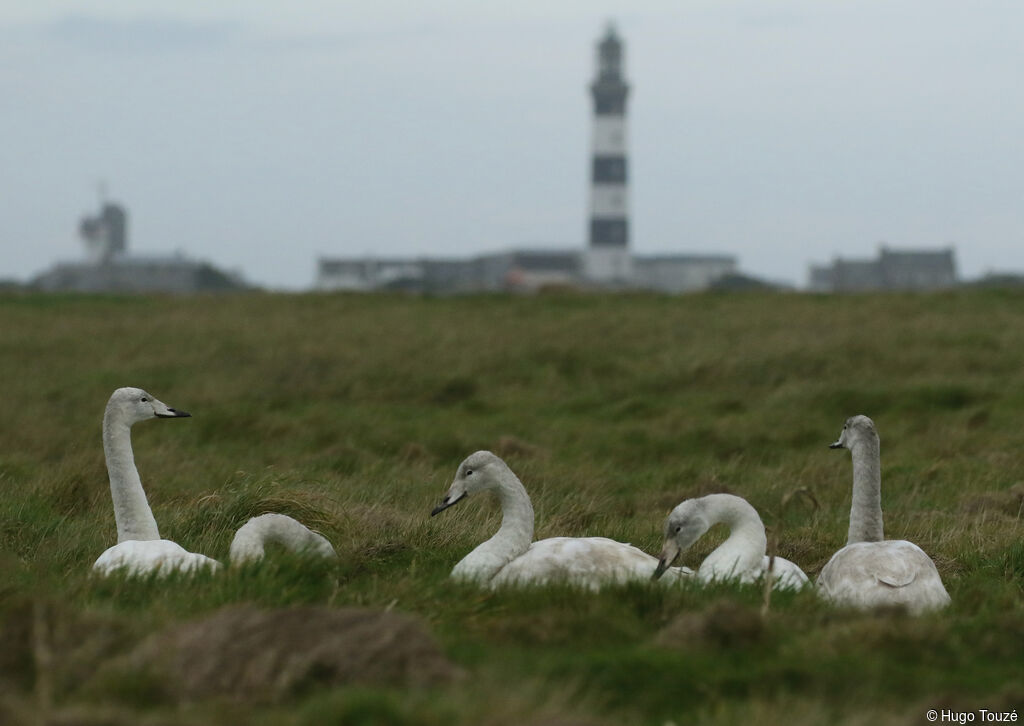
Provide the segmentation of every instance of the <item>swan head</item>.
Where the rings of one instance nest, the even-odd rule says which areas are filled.
[[[664,544],[652,579],[658,579],[679,557],[685,551],[707,532],[711,524],[705,512],[704,502],[700,499],[689,499],[678,505],[670,514],[666,521],[664,535]]]
[[[877,445],[879,438],[874,422],[868,417],[863,415],[857,415],[847,419],[837,441],[831,444],[829,448],[836,449],[843,448],[851,450],[861,443],[873,443]]]
[[[494,488],[498,486],[504,473],[510,471],[503,460],[491,452],[487,451],[477,451],[469,456],[459,465],[454,479],[441,503],[431,511],[431,517],[461,501],[473,493]]]
[[[132,387],[118,388],[112,395],[108,402],[106,409],[106,416],[115,416],[130,426],[135,423],[154,418],[174,418],[189,417],[190,413],[169,407],[142,389]]]

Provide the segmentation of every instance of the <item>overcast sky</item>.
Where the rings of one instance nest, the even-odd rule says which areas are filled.
[[[173,2],[16,0],[0,4],[0,278],[27,279],[57,261],[85,257],[76,233],[79,217],[96,211],[98,181],[130,212],[130,249],[137,254],[183,253],[243,272],[252,283],[295,290],[312,285],[318,256],[463,255],[515,247],[582,248],[586,235],[591,102],[585,90],[594,73],[594,45],[611,18],[626,42],[633,251],[733,254],[747,273],[805,286],[810,262],[875,255],[881,242],[896,248],[955,246],[961,275],[973,277],[994,269],[1024,271],[1024,42],[1024,3],[950,0],[769,0],[494,1],[177,0]]]

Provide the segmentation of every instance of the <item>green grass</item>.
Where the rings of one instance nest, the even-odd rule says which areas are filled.
[[[674,298],[647,295],[429,298],[336,295],[191,297],[8,296],[0,298],[0,487],[0,722],[102,724],[706,724],[922,723],[927,708],[1008,709],[1024,707],[1024,455],[1024,295],[1000,290],[915,296],[703,295]],[[491,593],[447,581],[451,566],[499,525],[497,504],[481,497],[430,519],[460,460],[481,447],[499,451],[524,481],[537,511],[537,536],[604,534],[656,552],[667,511],[686,497],[717,491],[739,493],[757,507],[784,555],[814,575],[845,540],[851,483],[849,453],[828,450],[847,415],[872,415],[882,436],[883,500],[887,537],[913,539],[934,557],[954,602],[947,612],[912,620],[895,613],[862,615],[831,610],[809,593],[775,594],[765,616],[757,588],[624,586],[593,594],[565,587]],[[391,609],[418,615],[466,677],[443,687],[317,686],[265,704],[210,699],[191,703],[141,673],[111,672],[106,666],[151,632],[246,601],[273,608],[305,605]],[[114,387],[139,385],[194,419],[140,423],[132,430],[136,461],[163,535],[223,561],[233,532],[250,516],[269,510],[291,514],[324,532],[340,552],[337,565],[316,564],[277,554],[261,565],[191,579],[98,581],[88,567],[116,538],[99,432],[103,407]],[[685,556],[692,567],[722,539],[717,529]]]

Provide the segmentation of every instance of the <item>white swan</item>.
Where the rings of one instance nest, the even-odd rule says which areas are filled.
[[[765,554],[767,541],[763,524],[756,510],[742,497],[721,493],[683,501],[670,513],[665,526],[665,539],[658,566],[654,574],[655,579],[715,524],[723,523],[731,530],[728,538],[705,558],[697,571],[697,578],[704,582],[735,579],[745,584],[761,579],[770,566],[773,578],[773,587],[781,589],[799,589],[810,583],[807,575],[793,562],[780,557],[771,558]]]
[[[431,512],[432,517],[475,492],[495,490],[499,496],[503,513],[501,527],[493,537],[478,546],[457,564],[451,572],[452,578],[495,587],[506,585],[530,585],[560,582],[569,582],[596,590],[605,584],[649,579],[657,566],[657,559],[630,545],[601,537],[572,538],[559,536],[534,542],[534,512],[528,494],[519,479],[499,457],[488,451],[478,451],[468,457],[459,465],[455,478],[442,502]],[[684,568],[672,568],[672,580],[693,573]]]
[[[261,560],[264,556],[266,545],[272,543],[280,544],[292,552],[302,552],[329,559],[337,558],[333,547],[325,537],[312,531],[290,516],[277,513],[267,513],[250,519],[247,523],[237,530],[230,547],[230,560],[233,565]]]
[[[220,563],[203,555],[189,552],[173,541],[161,539],[155,519],[148,504],[134,460],[129,431],[133,424],[147,419],[189,417],[189,413],[171,408],[139,388],[120,388],[114,392],[107,404],[103,420],[103,440],[119,542],[101,554],[92,567],[95,571],[105,576],[122,569],[132,576],[155,572],[165,574],[175,571],[193,572],[204,568],[217,569]]]
[[[902,540],[884,540],[883,533],[880,486],[880,442],[873,420],[859,414],[847,420],[839,438],[830,448],[845,448],[851,451],[853,467],[853,492],[847,545],[834,554],[818,576],[817,587],[822,597],[836,604],[862,609],[884,606],[904,606],[913,614],[945,607],[950,601],[935,565],[926,553],[913,543]]]
[[[158,574],[166,575],[177,571],[191,573],[204,569],[217,570],[222,563],[203,555],[189,552],[175,542],[161,538],[134,462],[129,429],[135,423],[154,418],[175,418],[190,417],[189,413],[170,408],[140,388],[118,388],[108,401],[103,420],[103,441],[118,534],[118,543],[104,551],[93,565],[93,571],[105,576],[121,570],[130,575]],[[236,542],[242,536],[238,549],[243,561],[254,559],[262,553],[264,541],[277,541],[294,550],[306,549],[313,541],[315,553],[325,554],[324,543],[333,557],[333,548],[321,537],[312,533],[297,521],[283,515],[266,515],[253,519],[236,534]]]

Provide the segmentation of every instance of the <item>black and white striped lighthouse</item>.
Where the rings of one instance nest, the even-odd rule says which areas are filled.
[[[594,104],[594,118],[592,144],[589,243],[584,259],[584,267],[587,277],[596,282],[608,284],[627,284],[632,276],[629,237],[627,179],[626,104],[629,87],[623,77],[623,47],[613,25],[609,24],[605,34],[597,46],[597,76],[590,86]]]

